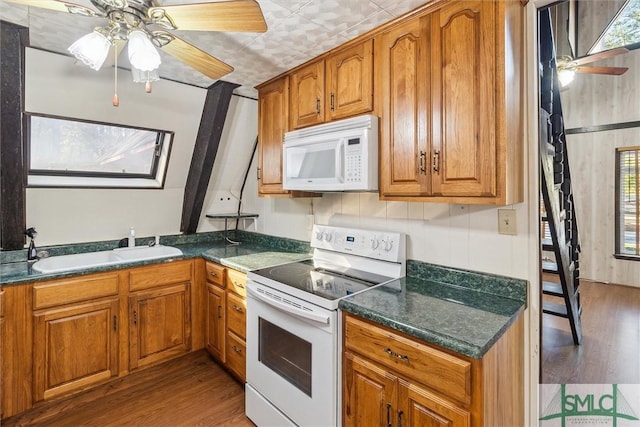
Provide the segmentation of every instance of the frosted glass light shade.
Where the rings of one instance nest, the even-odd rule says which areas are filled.
[[[99,70],[105,60],[110,48],[111,43],[107,37],[100,33],[93,31],[74,42],[67,50],[76,58],[95,70]]]
[[[143,31],[137,30],[129,32],[128,51],[128,56],[132,67],[144,71],[151,71],[158,68],[161,62],[160,56],[156,48]]]
[[[145,83],[149,81],[159,81],[159,75],[158,68],[150,71],[145,71],[132,67],[131,71],[132,73],[134,83]]]
[[[566,87],[568,85],[574,80],[575,74],[575,70],[568,69],[558,70],[558,80],[559,80],[562,87]]]

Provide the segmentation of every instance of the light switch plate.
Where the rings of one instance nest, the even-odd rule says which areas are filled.
[[[499,234],[513,235],[517,235],[517,230],[516,209],[498,209],[498,228]]]

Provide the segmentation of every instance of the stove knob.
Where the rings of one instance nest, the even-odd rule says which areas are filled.
[[[326,233],[325,238],[325,239],[327,242],[331,242],[332,238],[332,234],[330,233]]]
[[[320,241],[324,240],[323,239],[323,234],[325,234],[321,231],[319,230],[317,231],[316,232],[316,239]]]
[[[389,241],[384,241],[384,248],[383,246],[384,251],[388,252],[391,251],[391,250],[393,246],[393,240],[387,240]]]
[[[380,244],[380,241],[374,238],[372,241],[371,247],[373,250],[377,250]]]

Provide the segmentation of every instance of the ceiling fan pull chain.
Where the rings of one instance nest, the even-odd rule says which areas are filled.
[[[117,75],[118,65],[117,61],[118,57],[118,52],[116,43],[113,43],[114,49],[115,64],[114,65],[114,93],[112,101],[112,105],[115,107],[119,107],[119,100],[117,92]]]
[[[147,78],[145,86],[145,91],[146,93],[150,93],[152,92],[152,88],[150,78],[150,71],[147,71]]]

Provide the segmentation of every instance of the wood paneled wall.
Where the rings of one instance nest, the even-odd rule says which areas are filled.
[[[571,172],[582,248],[581,261],[581,277],[603,282],[608,282],[640,287],[640,261],[617,260],[613,257],[615,233],[615,147],[640,145],[640,128],[629,129],[573,135],[567,136]],[[566,91],[561,92],[566,129],[640,120],[640,49],[607,61],[599,61],[597,65],[629,66],[629,71],[622,76],[578,75]]]

